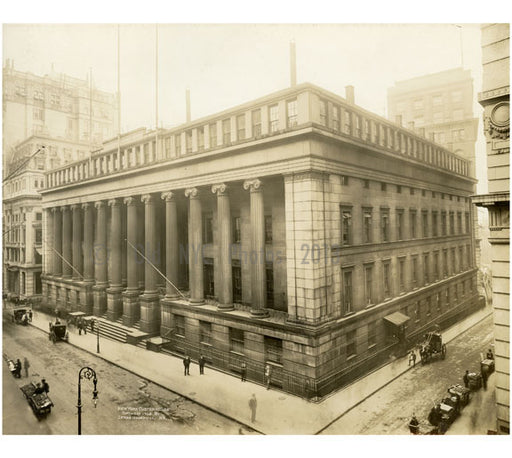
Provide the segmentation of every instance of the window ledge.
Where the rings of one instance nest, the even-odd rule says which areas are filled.
[[[353,354],[349,356],[348,356],[346,360],[347,361],[349,361],[355,358],[356,358],[357,354]]]

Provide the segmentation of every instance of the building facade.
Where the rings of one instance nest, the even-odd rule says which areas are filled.
[[[499,434],[509,434],[510,382],[510,321],[509,317],[510,301],[509,241],[510,235],[509,210],[510,204],[510,110],[509,106],[510,92],[510,35],[509,24],[484,24],[482,28],[482,45],[483,77],[482,92],[478,95],[479,102],[484,108],[484,129],[486,137],[486,143],[488,178],[488,194],[476,196],[472,199],[476,205],[487,208],[489,215],[490,242],[492,249],[492,265],[496,380],[497,430]]]
[[[93,87],[88,79],[80,79],[52,71],[49,75],[40,76],[14,69],[14,61],[7,59],[3,69],[3,163],[5,171],[13,157],[14,150],[18,144],[33,136],[43,136],[75,143],[84,143],[89,145],[88,152],[100,146],[103,141],[116,135],[118,131],[118,103],[115,95]]]
[[[302,84],[170,130],[146,131],[142,129],[122,136],[120,146],[108,145],[90,158],[46,173],[46,186],[43,195],[45,238],[43,294],[47,306],[68,311],[78,310],[138,329],[137,338],[159,349],[196,358],[202,353],[214,366],[236,373],[245,361],[249,378],[262,382],[265,363],[274,367],[272,384],[287,391],[311,397],[324,395],[396,356],[433,327],[450,325],[481,305],[476,288],[471,196],[475,185],[469,161],[422,137],[356,106],[350,86],[345,99],[311,84]]]

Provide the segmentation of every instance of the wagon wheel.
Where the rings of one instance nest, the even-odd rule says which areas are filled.
[[[444,344],[442,345],[441,356],[443,360],[446,358],[447,349],[446,344]]]

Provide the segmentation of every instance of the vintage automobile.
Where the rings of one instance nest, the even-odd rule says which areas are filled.
[[[33,310],[29,307],[15,307],[12,311],[12,322],[23,325],[28,325],[30,318],[29,318]]]
[[[32,382],[26,385],[25,385],[20,388],[36,416],[40,419],[50,413],[51,409],[54,405],[50,398],[45,392],[37,393],[36,385]]]
[[[440,356],[443,361],[446,357],[447,349],[446,344],[443,343],[441,334],[437,331],[432,331],[425,334],[425,339],[420,345],[420,356],[422,364],[426,364],[432,360],[432,358]]]
[[[55,343],[58,341],[63,341],[68,342],[69,338],[69,333],[65,324],[59,323],[55,322],[57,323],[50,323],[50,332],[49,337],[52,342]]]

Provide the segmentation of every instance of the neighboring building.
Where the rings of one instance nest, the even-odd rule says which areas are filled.
[[[41,296],[42,246],[42,209],[40,192],[44,187],[44,171],[84,158],[89,155],[88,144],[77,144],[63,140],[57,140],[42,136],[33,136],[18,144],[14,149],[12,159],[5,173],[6,178],[3,182],[3,291],[24,298],[35,298]]]
[[[104,140],[117,135],[117,99],[115,95],[92,87],[88,80],[84,80],[53,72],[49,75],[41,76],[15,70],[13,60],[7,59],[3,69],[3,159],[4,171],[9,167],[15,146],[32,136],[42,136],[77,143],[89,144],[88,152],[101,145]]]
[[[196,357],[201,353],[216,367],[236,373],[245,360],[249,378],[262,382],[265,363],[274,366],[272,383],[283,390],[310,397],[326,395],[401,353],[435,326],[445,327],[461,319],[482,305],[476,287],[471,195],[475,189],[469,161],[416,134],[354,105],[353,88],[348,87],[346,99],[310,84],[302,84],[169,130],[149,131],[141,129],[122,136],[120,148],[114,141],[89,158],[46,173],[46,187],[42,192],[47,249],[44,253],[43,295],[46,307],[65,311],[80,310],[100,317],[102,334],[115,327],[120,340]],[[115,322],[139,329],[130,333]]]
[[[441,145],[470,161],[470,176],[476,178],[476,142],[478,134],[478,119],[474,117],[473,106],[474,102],[473,81],[470,70],[457,68],[449,70],[426,75],[398,82],[388,90],[388,118],[395,121]],[[488,240],[482,240],[483,234],[478,231],[479,217],[475,208],[473,225],[475,232],[476,248],[475,253],[477,266],[481,267],[482,249],[489,250]],[[480,294],[484,293],[483,273],[479,270],[479,279],[478,283]]]
[[[480,103],[484,108],[484,124],[487,146],[488,194],[473,197],[473,202],[477,205],[488,209],[489,215],[490,242],[492,247],[493,304],[494,310],[494,329],[496,364],[497,431],[501,434],[509,434],[510,382],[510,320],[509,316],[510,302],[509,240],[510,236],[509,208],[510,204],[510,114],[509,100],[510,96],[510,35],[509,24],[487,24],[482,26],[482,48],[483,76],[482,91],[478,97]]]

